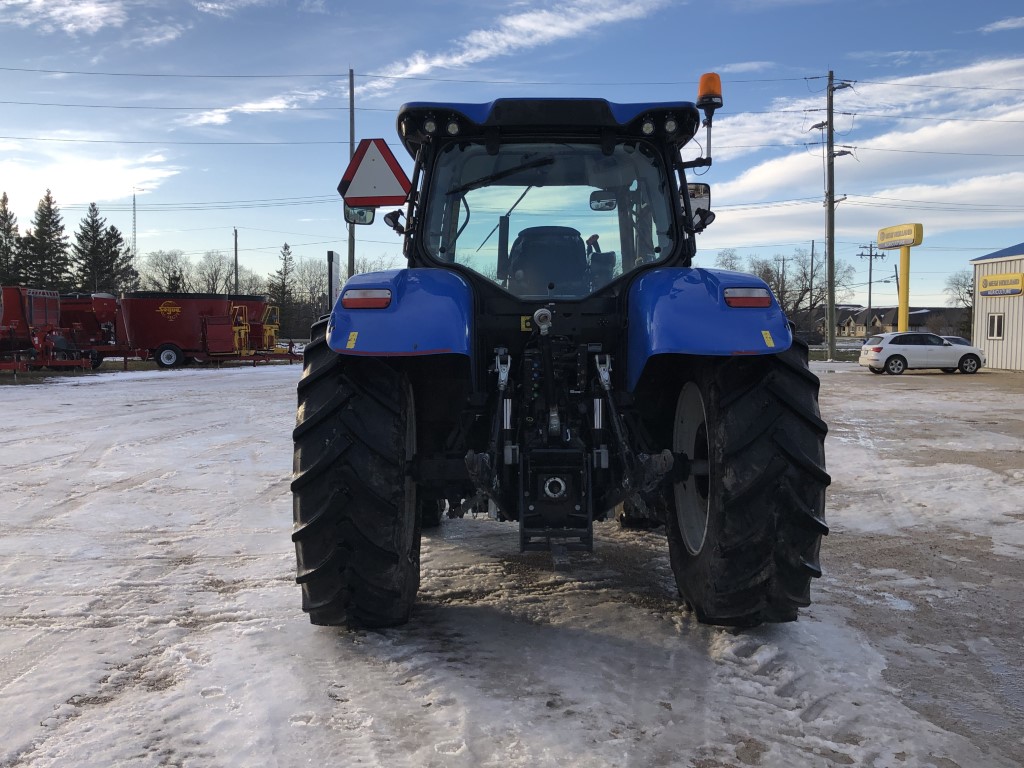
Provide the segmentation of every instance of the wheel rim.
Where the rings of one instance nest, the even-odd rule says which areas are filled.
[[[160,352],[160,362],[166,366],[173,366],[177,361],[177,354],[172,349],[166,349]]]
[[[698,386],[691,381],[683,386],[677,401],[673,431],[673,453],[685,455],[690,462],[690,474],[685,480],[675,482],[673,487],[676,519],[684,546],[691,555],[699,554],[705,543],[709,517],[711,479],[709,462],[710,448],[704,400]]]
[[[961,365],[961,370],[962,370],[968,373],[973,373],[977,368],[977,361],[973,358],[966,358]]]
[[[903,372],[904,366],[901,360],[897,358],[888,361],[887,367],[890,373],[895,374],[899,374]]]

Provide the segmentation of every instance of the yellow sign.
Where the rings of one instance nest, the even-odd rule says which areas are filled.
[[[1021,295],[1024,291],[1024,273],[1009,273],[989,275],[980,277],[978,287],[981,296],[1000,296]]]
[[[166,320],[171,321],[177,320],[182,311],[182,307],[172,301],[163,301],[157,310]]]
[[[882,249],[888,249],[904,247],[911,247],[920,245],[923,239],[923,225],[919,223],[913,223],[893,226],[877,230],[877,248]]]
[[[774,348],[775,344],[772,336],[769,330],[762,330],[762,335],[764,340],[766,344],[769,348]]]
[[[532,315],[521,315],[521,332],[532,332]]]
[[[357,341],[358,336],[358,332],[349,332],[346,345],[346,349],[351,349],[355,348]]]

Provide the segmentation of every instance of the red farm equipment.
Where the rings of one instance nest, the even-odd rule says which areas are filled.
[[[55,291],[29,288],[18,286],[5,286],[0,289],[0,370],[21,371],[45,368],[57,369],[86,368],[92,365],[91,357],[77,342],[72,331],[62,323],[60,295]]]
[[[104,293],[78,293],[61,296],[55,291],[18,287],[3,287],[0,297],[0,369],[25,370],[43,368],[95,368],[110,357],[154,359],[160,367],[177,367],[188,362],[298,360],[302,355],[278,349],[279,311],[266,296],[151,292],[134,292],[120,298]]]
[[[278,313],[265,296],[169,293],[161,292],[134,292],[120,300],[126,326],[137,356],[155,359],[160,367],[177,367],[191,360],[202,362],[233,360],[258,362],[276,359],[299,359],[293,352],[277,352]]]
[[[93,368],[97,368],[106,357],[130,357],[137,356],[132,346],[119,299],[108,293],[80,293],[60,296],[60,308],[62,321],[67,325],[76,344],[90,359]]]

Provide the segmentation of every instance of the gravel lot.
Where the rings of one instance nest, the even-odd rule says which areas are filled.
[[[895,377],[875,375],[853,364],[812,363],[822,380],[821,410],[830,427],[830,440],[867,446],[879,470],[903,465],[895,472],[851,472],[838,450],[827,453],[834,482],[829,492],[831,534],[823,546],[824,592],[847,607],[851,623],[864,631],[889,664],[883,674],[907,704],[939,726],[965,736],[981,747],[992,747],[1024,765],[1024,666],[1021,662],[1024,565],[1020,552],[1024,509],[1014,504],[1024,484],[1024,373],[984,370],[973,376],[918,370]],[[944,501],[954,501],[962,520],[931,516],[929,507]],[[905,524],[873,526],[878,512],[905,517]],[[985,510],[1002,502],[1008,505],[994,525],[985,519]],[[989,484],[975,482],[984,474]]]

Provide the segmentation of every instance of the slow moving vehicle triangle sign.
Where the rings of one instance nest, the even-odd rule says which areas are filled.
[[[411,187],[411,183],[388,147],[384,139],[362,139],[359,144],[338,186],[338,191],[348,206],[353,208],[395,205],[402,205],[406,200]]]

